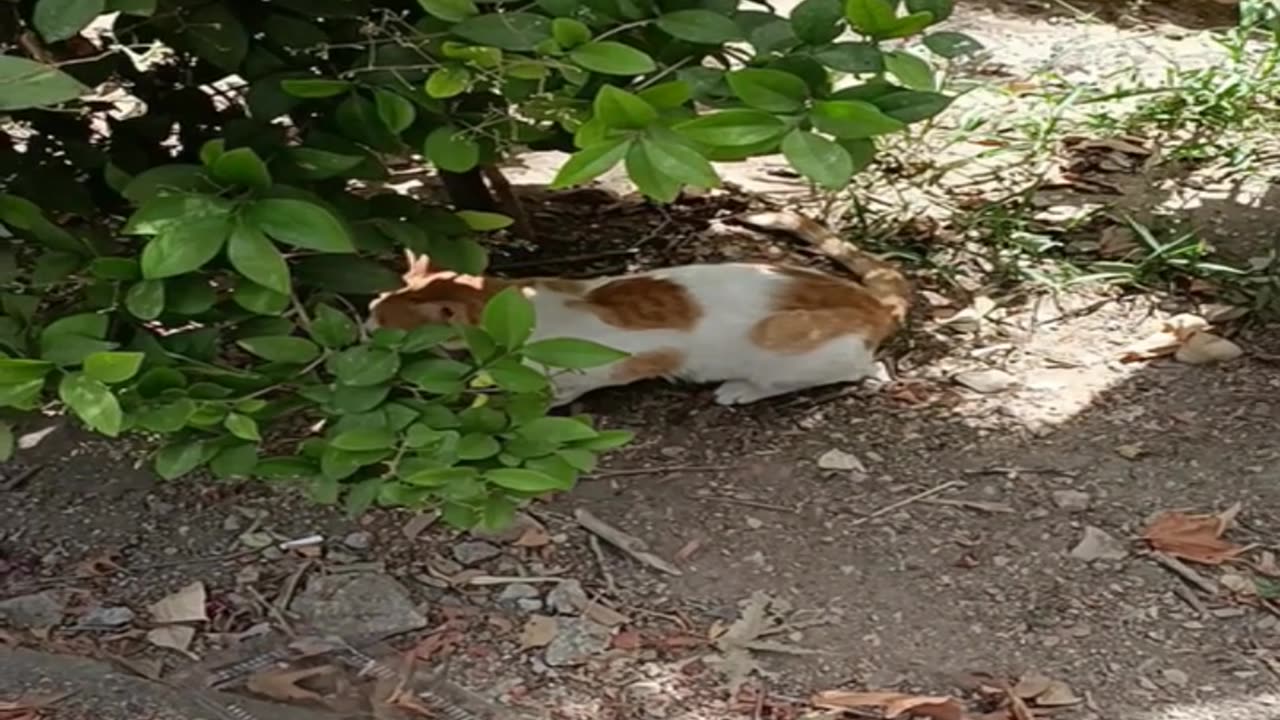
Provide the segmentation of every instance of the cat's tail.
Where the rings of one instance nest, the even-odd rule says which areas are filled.
[[[788,233],[803,239],[820,252],[836,261],[858,276],[862,284],[879,300],[890,309],[898,320],[904,319],[909,311],[912,295],[912,286],[897,266],[865,252],[822,224],[795,212],[778,211],[746,214],[733,218],[738,222],[757,229]]]

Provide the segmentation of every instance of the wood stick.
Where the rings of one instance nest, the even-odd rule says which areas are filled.
[[[1191,585],[1211,596],[1217,596],[1218,588],[1216,584],[1202,576],[1180,561],[1173,557],[1159,552],[1150,552],[1149,556],[1163,567],[1172,572]]]
[[[860,525],[904,507],[958,486],[963,485],[960,481],[953,480],[889,505],[870,514],[852,521],[851,525],[855,526]]]
[[[574,516],[578,523],[587,530],[614,546],[642,564],[673,576],[681,576],[682,572],[669,562],[649,551],[647,543],[643,540],[627,533],[606,523],[586,510],[576,508]]]

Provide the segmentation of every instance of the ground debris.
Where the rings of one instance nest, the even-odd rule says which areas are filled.
[[[1142,538],[1152,549],[1170,556],[1205,565],[1219,565],[1243,553],[1246,548],[1227,541],[1222,537],[1241,508],[1239,503],[1220,514],[1193,515],[1178,511],[1166,511],[1157,516],[1143,533]]]
[[[948,696],[919,696],[890,691],[860,691],[828,690],[814,695],[811,701],[814,706],[827,709],[846,710],[855,710],[863,708],[879,708],[887,719],[909,716],[928,718],[932,720],[965,720],[964,708],[959,701]]]
[[[313,678],[331,675],[336,672],[336,668],[330,665],[323,665],[297,670],[283,670],[278,668],[261,671],[250,675],[246,682],[246,688],[251,692],[277,701],[288,702],[315,702],[327,705],[323,696],[302,686],[303,681]]]
[[[207,621],[208,617],[206,608],[207,593],[203,582],[195,581],[149,606],[148,611],[156,623],[164,624]]]

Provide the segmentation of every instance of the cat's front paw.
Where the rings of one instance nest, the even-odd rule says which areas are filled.
[[[743,380],[733,380],[722,383],[715,391],[715,399],[718,404],[725,405],[738,405],[751,403],[770,395],[753,383]]]

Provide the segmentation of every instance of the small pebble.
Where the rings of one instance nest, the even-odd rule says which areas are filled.
[[[496,557],[501,554],[501,550],[492,544],[482,541],[467,541],[456,544],[452,549],[451,553],[454,559],[464,566],[471,567]]]
[[[344,538],[343,543],[346,547],[355,550],[367,550],[372,544],[373,538],[372,533],[365,531],[357,531],[349,534]]]
[[[1088,509],[1091,503],[1091,497],[1088,493],[1072,490],[1059,490],[1053,492],[1052,496],[1054,504],[1059,508],[1071,512],[1082,512]]]

